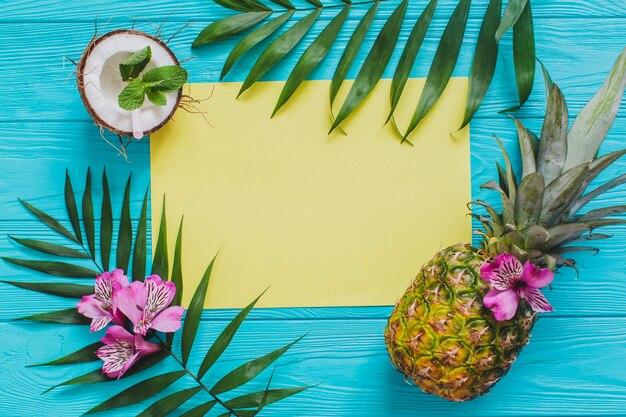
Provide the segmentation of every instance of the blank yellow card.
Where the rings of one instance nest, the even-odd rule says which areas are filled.
[[[393,305],[422,265],[442,246],[471,239],[471,224],[465,204],[470,200],[470,171],[469,128],[450,136],[462,120],[468,84],[465,78],[453,79],[438,104],[410,138],[414,146],[401,145],[390,124],[383,127],[389,105],[390,80],[381,81],[364,105],[343,126],[348,135],[338,132],[326,135],[331,122],[328,107],[329,81],[308,81],[273,119],[269,117],[284,82],[261,82],[236,101],[240,83],[216,83],[190,84],[188,93],[197,98],[211,97],[198,105],[207,118],[179,110],[170,124],[151,137],[152,224],[159,225],[162,196],[166,195],[170,248],[172,254],[177,220],[184,214],[183,251],[184,301],[186,305],[212,257],[220,250],[209,288],[206,308],[243,307],[269,286],[259,305],[264,307]],[[400,125],[406,126],[422,87],[423,79],[410,79],[397,113]]]

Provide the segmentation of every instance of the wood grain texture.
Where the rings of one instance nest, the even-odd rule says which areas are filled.
[[[425,394],[408,384],[393,370],[385,353],[382,332],[391,307],[347,308],[265,309],[254,310],[221,363],[206,376],[211,381],[246,360],[264,354],[308,332],[308,336],[281,360],[274,381],[277,387],[319,383],[318,387],[269,408],[263,415],[284,417],[403,416],[626,416],[626,279],[626,228],[612,227],[613,239],[600,243],[600,256],[580,255],[581,277],[568,270],[558,277],[548,296],[558,311],[539,320],[531,342],[506,378],[487,396],[466,404],[452,404]],[[191,18],[195,23],[169,43],[181,59],[198,56],[184,64],[193,82],[215,81],[236,38],[193,51],[188,46],[203,26],[230,13],[206,0],[175,1],[169,0],[100,0],[77,2],[54,0],[4,0],[0,5],[0,255],[26,257],[33,254],[12,243],[5,234],[62,242],[21,208],[16,198],[21,197],[58,217],[65,218],[62,193],[65,168],[70,168],[76,192],[82,192],[86,167],[94,168],[94,194],[98,208],[100,196],[99,174],[105,164],[109,173],[115,218],[119,217],[120,199],[128,173],[133,172],[132,215],[136,223],[143,192],[149,180],[149,142],[135,142],[129,149],[130,164],[117,157],[83,109],[72,78],[73,65],[63,56],[78,58],[94,32],[94,20],[98,14],[101,26],[110,19],[107,29],[130,26],[135,17],[137,28],[152,32],[171,13],[163,28],[166,39]],[[53,384],[97,367],[93,364],[56,368],[23,368],[28,364],[49,360],[93,342],[97,337],[75,327],[10,322],[19,316],[71,306],[72,301],[40,295],[0,283],[0,417],[76,416],[141,378],[134,376],[126,382],[60,389],[43,396],[39,394]],[[626,44],[626,2],[610,0],[533,0],[538,54],[564,92],[573,116],[599,88],[616,56]],[[501,158],[492,134],[502,137],[515,165],[520,162],[513,122],[495,113],[516,102],[510,35],[504,39],[494,83],[471,127],[473,197],[495,201],[494,196],[478,187],[494,175],[494,158]],[[442,0],[411,76],[425,76],[446,21],[457,1]],[[456,76],[467,75],[486,0],[475,0]],[[204,311],[196,348],[205,350],[235,313],[231,310]],[[530,102],[518,115],[538,133],[544,108],[543,81],[538,77]],[[365,8],[355,6],[326,61],[335,63]],[[602,152],[616,150],[626,146],[626,102]],[[0,278],[37,281],[46,277],[0,262]],[[242,81],[259,53],[258,48],[236,65],[228,81]],[[295,53],[266,75],[268,80],[285,80],[299,55]],[[592,208],[626,202],[626,189],[616,189],[594,203]],[[301,52],[336,13],[327,9],[297,51]],[[373,28],[378,30],[397,2],[383,2]],[[149,404],[145,403],[106,415],[134,416]],[[334,68],[324,65],[311,76],[316,79],[330,79]],[[411,1],[407,16],[414,20],[426,2]],[[606,178],[626,171],[626,159],[608,170]],[[404,25],[399,44],[405,44],[411,26]],[[176,364],[168,360],[160,371],[176,370]],[[263,389],[268,374],[251,385]],[[372,45],[376,30],[367,35],[366,45]],[[254,100],[254,87],[241,100]],[[190,381],[181,380],[175,387],[190,387]],[[391,60],[396,64],[401,52],[397,49]],[[347,76],[354,78],[358,65]],[[193,358],[196,367],[201,356]]]
[[[266,408],[265,416],[332,417],[385,416],[487,416],[622,415],[626,404],[626,378],[620,366],[626,353],[626,318],[554,319],[539,320],[534,330],[532,340],[522,353],[509,374],[487,395],[469,403],[454,404],[423,393],[409,384],[390,366],[381,333],[385,320],[331,320],[252,321],[244,325],[236,337],[234,347],[227,350],[221,362],[207,374],[206,381],[210,383],[255,354],[270,351],[306,333],[306,337],[281,358],[273,380],[275,388],[305,384],[320,384],[316,388]],[[44,395],[38,395],[53,383],[77,376],[98,366],[93,364],[64,367],[23,368],[23,365],[44,361],[88,344],[93,338],[86,338],[79,329],[27,324],[0,324],[3,336],[3,383],[0,387],[0,409],[5,417],[38,415],[43,410],[52,410],[59,416],[76,416],[141,378],[138,374],[121,383],[61,388]],[[208,320],[202,323],[198,333],[203,335],[195,349],[206,350],[225,324]],[[109,414],[117,416],[134,416],[150,403],[146,402]],[[262,389],[269,375],[267,371],[248,389]],[[158,371],[164,372],[178,369],[173,360],[167,360]],[[191,368],[198,367],[201,357],[193,354]],[[173,387],[190,387],[191,381],[183,380]],[[206,397],[198,396],[190,405]],[[171,386],[163,395],[174,392]],[[12,406],[21,403],[20,410]]]

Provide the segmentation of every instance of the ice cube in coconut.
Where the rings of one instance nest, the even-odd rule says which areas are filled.
[[[167,103],[164,107],[156,105],[146,100],[140,109],[132,111],[123,110],[118,103],[118,96],[127,84],[120,76],[119,64],[136,52],[148,46],[151,48],[152,56],[143,73],[157,67],[172,65],[179,65],[177,58],[162,40],[148,34],[134,30],[116,30],[99,37],[94,37],[79,60],[77,71],[77,84],[82,101],[96,124],[119,135],[127,137],[149,135],[164,126],[172,117],[181,99],[182,89],[166,94]]]

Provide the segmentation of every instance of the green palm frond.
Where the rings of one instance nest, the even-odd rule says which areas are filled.
[[[439,0],[431,0],[425,5],[416,21],[409,21],[406,13],[410,0],[388,0],[384,3],[397,2],[394,9],[379,30],[372,45],[365,51],[364,40],[383,0],[376,0],[353,3],[347,0],[340,4],[325,4],[317,0],[306,0],[311,7],[298,9],[288,0],[272,0],[272,6],[253,0],[213,0],[219,5],[236,12],[210,24],[197,35],[191,47],[199,47],[243,34],[227,58],[221,72],[220,81],[230,72],[238,60],[255,48],[262,49],[247,75],[239,93],[242,94],[293,51],[307,36],[322,13],[335,13],[329,24],[316,36],[302,53],[290,72],[272,113],[272,117],[288,102],[302,83],[323,62],[338,38],[350,13],[363,12],[363,16],[352,32],[340,58],[336,64],[329,91],[331,114],[340,87],[359,52],[367,52],[366,57],[330,128],[330,133],[353,113],[366,98],[381,78],[387,68],[396,49],[401,55],[394,69],[387,121],[391,120],[437,8]],[[471,67],[467,103],[461,129],[469,123],[481,105],[495,73],[500,40],[511,28],[513,33],[513,57],[519,101],[518,105],[503,112],[517,111],[529,99],[535,76],[535,50],[533,20],[530,0],[508,0],[502,13],[503,0],[490,0],[485,11]],[[447,23],[431,65],[422,94],[414,100],[416,106],[410,124],[402,131],[394,124],[403,141],[407,139],[436,103],[445,89],[457,64],[469,16],[471,0],[459,0]],[[407,23],[412,29],[404,46],[399,43],[400,28]],[[296,22],[280,34],[280,29],[292,20]],[[257,46],[268,38],[273,40],[264,46]]]
[[[186,402],[196,395],[203,395],[207,398],[199,405],[184,412],[185,416],[203,416],[213,409],[228,416],[240,416],[257,415],[265,406],[311,388],[307,386],[287,388],[270,388],[270,384],[262,391],[229,393],[254,379],[275,362],[301,338],[275,350],[245,363],[211,382],[205,376],[231,343],[236,333],[263,293],[235,316],[204,354],[204,358],[196,371],[188,363],[200,325],[202,313],[215,258],[210,264],[194,293],[180,333],[148,334],[152,341],[163,345],[160,352],[142,358],[125,373],[125,377],[144,371],[166,359],[178,364],[180,370],[149,376],[89,410],[85,414],[106,411],[148,400],[183,378],[191,378],[195,384],[191,389],[187,386],[155,401],[138,415],[143,416],[164,416],[183,407]],[[73,278],[80,282],[59,282],[53,279],[36,282],[24,281],[0,281],[24,289],[54,296],[79,300],[83,296],[93,293],[93,284],[84,285],[85,279],[94,279],[100,272],[108,270],[113,244],[113,221],[110,191],[105,170],[102,175],[102,200],[99,229],[96,228],[92,190],[92,172],[88,170],[81,202],[82,216],[80,216],[70,176],[66,172],[65,189],[65,202],[70,228],[55,218],[24,201],[20,200],[26,210],[64,239],[67,243],[61,244],[10,236],[13,241],[30,251],[61,259],[57,261],[31,259],[1,258],[12,264],[54,277]],[[133,280],[143,280],[147,270],[147,212],[149,189],[144,194],[138,225],[134,229],[131,221],[130,192],[130,176],[124,191],[117,237],[115,267],[126,270],[130,264]],[[172,262],[169,257],[167,246],[168,223],[166,217],[164,199],[151,272],[175,283],[177,291],[173,304],[180,305],[183,290],[182,261],[182,219],[179,224]],[[26,316],[19,319],[46,323],[88,325],[90,321],[77,313],[76,307]],[[99,361],[94,352],[103,344],[97,341],[62,357],[32,366],[58,366]],[[114,381],[97,369],[51,387],[48,391],[63,386]],[[180,338],[180,354],[174,346],[175,338]],[[257,4],[255,0],[247,0],[250,5]],[[100,243],[100,250],[96,252],[96,242]],[[230,5],[232,0],[220,0]]]

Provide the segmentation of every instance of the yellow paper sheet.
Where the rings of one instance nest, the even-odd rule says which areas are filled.
[[[162,195],[166,195],[170,248],[172,254],[177,222],[184,213],[183,251],[184,289],[183,301],[186,306],[209,261],[220,250],[214,269],[206,303],[207,308],[243,307],[270,286],[258,305],[268,307],[393,305],[420,268],[440,247],[471,239],[471,224],[465,204],[470,200],[470,171],[469,128],[450,136],[462,120],[468,83],[466,78],[454,78],[435,108],[410,138],[415,147],[400,144],[390,125],[383,126],[389,106],[389,80],[381,81],[364,105],[343,126],[348,136],[337,131],[328,137],[327,132],[331,122],[328,107],[329,81],[308,81],[273,119],[269,117],[284,82],[265,82],[257,84],[239,100],[235,99],[241,83],[208,83],[187,85],[193,98],[211,97],[197,106],[208,118],[178,110],[173,121],[151,138],[152,224],[159,225]],[[422,87],[423,79],[410,79],[397,112],[400,125],[406,126]]]

